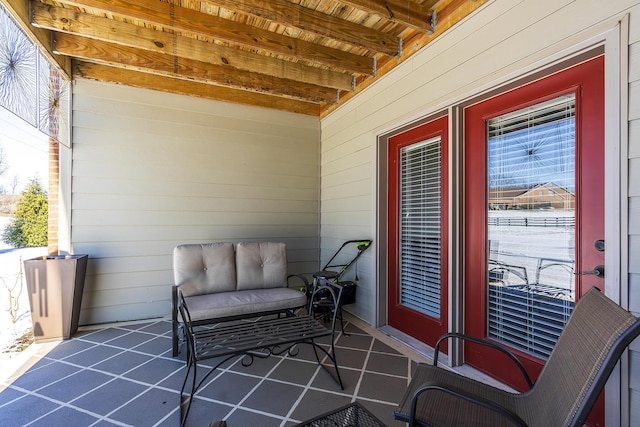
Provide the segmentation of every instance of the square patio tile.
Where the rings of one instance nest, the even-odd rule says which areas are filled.
[[[138,427],[152,426],[169,415],[170,413],[175,412],[174,421],[174,425],[178,425],[179,413],[179,403],[180,399],[178,393],[162,390],[156,388],[152,388],[109,415],[109,418],[131,425]]]
[[[12,402],[10,405],[0,406],[0,412],[2,415],[2,423],[3,427],[23,426],[40,417],[59,408],[59,405],[46,399],[30,395],[25,396]]]
[[[119,378],[117,378],[72,401],[73,405],[97,414],[104,415],[108,414],[128,402],[147,389],[145,386],[134,382]]]
[[[288,382],[300,384],[307,384],[316,373],[319,367],[317,363],[306,361],[300,361],[292,359],[285,359],[269,374],[268,378]]]
[[[95,343],[78,340],[66,340],[68,341],[63,341],[54,348],[49,351],[46,355],[46,358],[50,359],[61,360],[71,356],[75,355],[91,348],[95,347]]]
[[[397,351],[397,350],[377,339],[375,339],[372,349],[372,351],[391,354],[400,355],[402,354]]]
[[[154,356],[162,355],[167,357],[171,357],[170,351],[172,351],[171,345],[172,345],[170,337],[154,337],[150,334],[151,339],[141,344],[132,347],[133,350],[144,353]]]
[[[180,369],[158,383],[155,384],[159,387],[167,388],[179,391],[185,379],[186,371],[186,366],[185,369]],[[210,374],[211,369],[208,367],[197,366],[197,384],[201,381],[204,376],[209,375],[209,377],[201,387],[205,387],[207,383],[211,381],[223,372],[219,370]],[[189,390],[192,379],[193,368],[189,374],[188,383],[186,387]]]
[[[369,371],[371,371],[406,377],[408,376],[408,360],[406,357],[399,355],[395,355],[376,353],[370,353],[366,368]]]
[[[107,420],[101,420],[95,424],[94,424],[90,427],[111,427],[116,426],[120,427],[121,425],[121,423],[113,421],[114,422]]]
[[[359,370],[346,369],[339,366],[339,370],[342,381],[345,390],[341,390],[338,384],[323,370],[315,377],[310,387],[322,389],[340,394],[346,394],[351,396],[355,393],[361,374]]]
[[[205,386],[203,386],[198,390],[197,395],[232,404],[237,404],[251,392],[261,380],[258,377],[242,375],[231,372],[226,372]]]
[[[407,380],[403,378],[399,378],[375,373],[365,372],[362,378],[358,395],[365,398],[368,398],[384,402],[393,403],[399,402],[407,387]]]
[[[107,343],[111,346],[119,347],[125,349],[131,349],[134,347],[151,340],[154,338],[154,335],[137,332],[133,331],[111,340]]]
[[[123,351],[118,349],[107,346],[99,345],[93,345],[93,346],[85,350],[69,356],[64,359],[67,362],[85,367],[89,367],[102,362],[107,358],[114,356]]]
[[[232,366],[237,363],[240,364],[238,356],[233,356],[230,360],[224,361],[227,356],[221,356],[223,357],[218,357],[204,360],[198,363],[199,367],[202,366],[209,368],[217,367],[221,362],[224,362],[218,369],[226,369]],[[174,358],[170,356],[165,356],[174,360],[178,360],[182,363],[186,365],[186,360],[185,362],[184,354],[180,354],[178,357]]]
[[[212,421],[222,420],[233,409],[231,406],[209,401],[196,397],[193,402],[184,427],[208,427]],[[179,425],[179,411],[175,412],[161,425],[169,427],[175,427]],[[229,427],[235,427],[232,423]]]
[[[149,360],[149,356],[147,355],[137,353],[128,351],[124,351],[93,366],[94,369],[100,370],[110,374],[119,375],[123,374],[143,364]]]
[[[317,390],[308,390],[291,415],[291,417],[301,422],[325,413],[350,403],[352,399],[351,396],[335,394]]]
[[[144,327],[140,328],[139,331],[142,332],[150,333],[158,335],[166,335],[172,333],[172,326],[170,321],[160,321],[149,324],[145,324]]]
[[[67,427],[71,425],[80,426],[88,426],[98,421],[98,418],[86,413],[67,407],[60,407],[59,409],[28,425],[31,427]]]
[[[12,385],[31,391],[37,390],[63,378],[78,372],[82,369],[71,365],[59,362],[54,362],[37,368],[32,368],[14,381]]]
[[[113,379],[113,377],[98,372],[87,370],[83,370],[51,384],[39,390],[38,393],[56,400],[63,402],[68,402]]]
[[[22,397],[27,394],[9,387],[3,389],[0,387],[1,392],[0,393],[0,412],[2,407],[2,406]]]
[[[367,333],[360,328],[351,323],[347,322],[345,325],[345,332],[349,334],[353,334],[368,335]]]
[[[88,331],[81,336],[82,340],[88,341],[96,343],[106,343],[125,334],[127,334],[131,331],[117,328],[106,328],[102,329],[93,331]]]
[[[357,349],[368,350],[370,349],[373,337],[366,335],[358,335],[354,334],[349,336],[342,336],[338,338],[336,342],[336,346],[341,347],[353,349]]]
[[[154,358],[123,375],[127,378],[129,378],[149,384],[155,384],[167,378],[180,369],[185,370],[185,365],[182,361],[160,358]]]
[[[56,360],[51,359],[43,358],[43,356],[31,355],[25,360],[24,365],[24,369],[19,369],[10,375],[6,380],[6,383],[13,382],[19,378],[27,372],[44,369],[49,365],[56,363]]]
[[[336,356],[337,362],[339,367],[347,367],[357,369],[363,369],[365,365],[366,358],[368,353],[365,351],[357,349],[337,348],[336,351]]]
[[[140,330],[144,328],[146,328],[154,324],[152,323],[146,322],[142,322],[140,323],[134,323],[126,325],[118,325],[119,328],[134,331]]]
[[[304,390],[302,387],[266,380],[259,385],[257,389],[252,392],[242,404],[245,407],[258,410],[270,414],[284,416],[290,411],[292,407]]]

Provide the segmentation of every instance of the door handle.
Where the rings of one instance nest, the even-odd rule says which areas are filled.
[[[587,275],[594,275],[601,278],[604,278],[605,274],[605,269],[603,265],[598,265],[592,270],[579,273],[575,273],[575,274],[580,276]]]

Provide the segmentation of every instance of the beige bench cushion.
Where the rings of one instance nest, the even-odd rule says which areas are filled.
[[[173,257],[174,267],[173,265],[175,285],[179,287],[185,297],[220,292],[232,291],[236,289],[236,276],[234,247],[232,243],[207,243],[205,244],[186,244],[175,247]]]
[[[283,243],[267,242],[239,242],[236,248],[236,258],[237,290],[263,289],[272,288],[287,287],[287,268],[286,245]]]
[[[233,316],[242,316],[271,311],[280,311],[300,307],[307,303],[305,294],[296,290],[285,288],[276,289],[272,288],[218,293],[184,298],[193,321],[221,318]]]

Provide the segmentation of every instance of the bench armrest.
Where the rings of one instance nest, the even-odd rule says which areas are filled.
[[[312,280],[309,280],[309,277],[303,274],[291,274],[287,276],[288,287],[296,289],[304,287],[304,292],[307,297],[311,296],[312,290]],[[291,285],[291,279],[296,279],[302,282],[302,285]]]

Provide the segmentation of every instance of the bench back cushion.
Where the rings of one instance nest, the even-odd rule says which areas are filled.
[[[232,243],[208,243],[204,244],[186,244],[175,247],[173,259],[174,265],[174,277],[175,285],[179,286],[185,297],[198,295],[236,290],[236,275],[234,247]]]
[[[239,242],[236,248],[237,290],[244,290],[274,288],[287,286],[287,267],[286,246],[284,243],[266,242]]]

